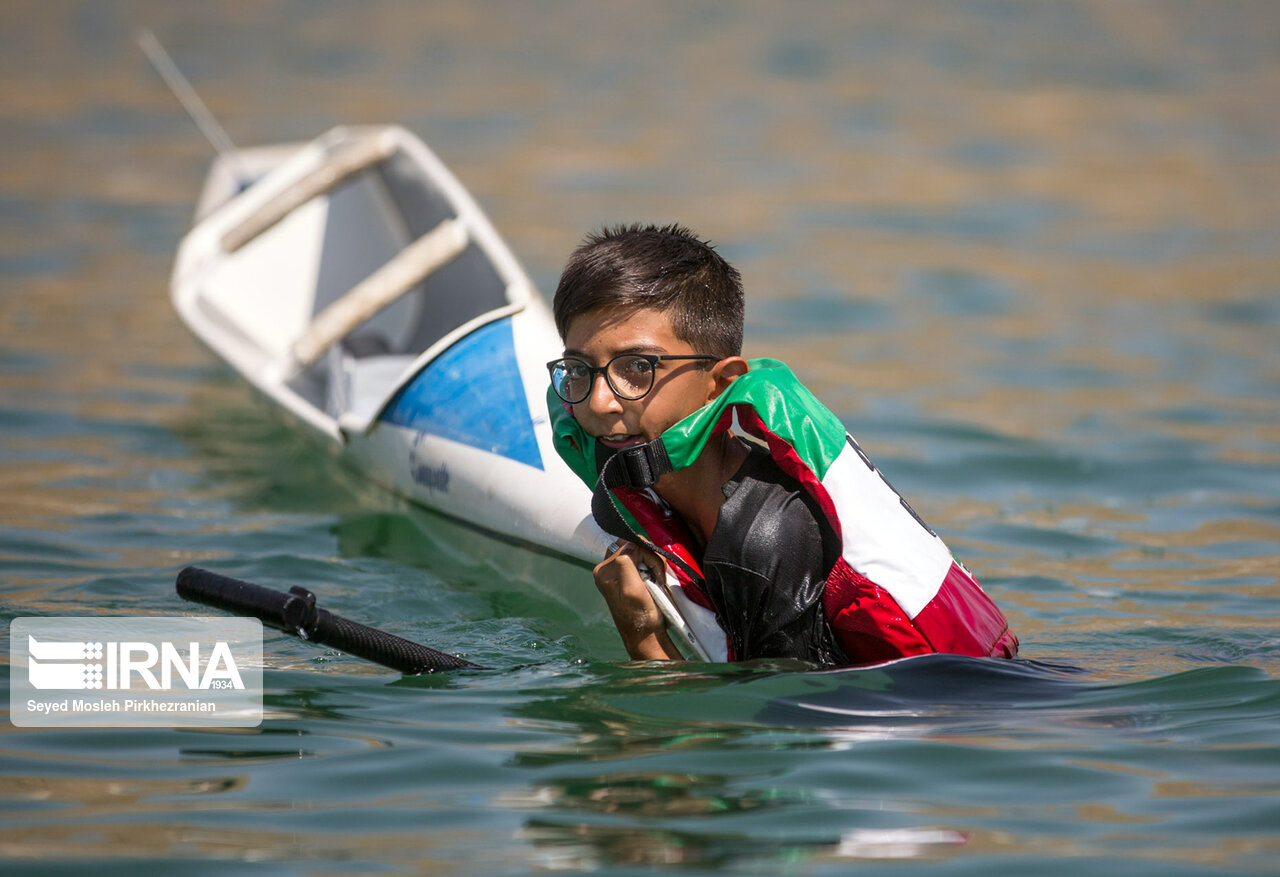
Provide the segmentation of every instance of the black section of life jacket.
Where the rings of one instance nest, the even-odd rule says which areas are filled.
[[[782,471],[765,450],[753,447],[748,459],[724,487],[726,499],[703,555],[704,587],[731,642],[736,660],[759,658],[794,658],[821,665],[843,665],[849,662],[837,642],[824,612],[823,597],[827,575],[839,556],[840,545],[815,502],[796,481]]]

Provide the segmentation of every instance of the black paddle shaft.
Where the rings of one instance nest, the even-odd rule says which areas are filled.
[[[484,669],[468,661],[345,618],[315,606],[315,595],[304,588],[295,586],[288,592],[282,592],[192,566],[183,569],[177,576],[176,591],[181,598],[241,615],[256,617],[268,626],[371,661],[407,674],[417,674],[460,669]]]

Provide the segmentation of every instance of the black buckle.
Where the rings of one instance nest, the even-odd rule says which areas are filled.
[[[645,544],[658,553],[669,563],[683,571],[692,581],[701,582],[703,578],[698,571],[673,552],[654,544],[634,531],[622,511],[623,507],[612,488],[623,487],[635,489],[646,489],[654,485],[661,475],[674,470],[661,438],[652,442],[615,452],[603,465],[593,493],[591,506],[594,519],[605,532],[618,538]]]
[[[615,453],[620,469],[621,485],[633,489],[646,489],[653,486],[661,476],[674,470],[663,442],[660,438],[647,443],[620,450]]]

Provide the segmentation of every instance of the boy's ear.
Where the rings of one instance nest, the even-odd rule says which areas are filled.
[[[732,356],[721,360],[713,365],[709,374],[713,381],[714,390],[711,398],[717,397],[735,380],[749,370],[748,362],[741,356]]]

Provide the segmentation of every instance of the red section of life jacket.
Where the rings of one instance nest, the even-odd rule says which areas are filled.
[[[913,618],[914,623],[938,652],[983,657],[1015,657],[1018,649],[1018,638],[1010,631],[1004,615],[971,575],[953,562],[936,596]]]
[[[837,641],[851,663],[857,665],[877,663],[913,655],[933,653],[935,650],[889,593],[856,571],[841,557],[829,573],[824,594],[824,609]]]

